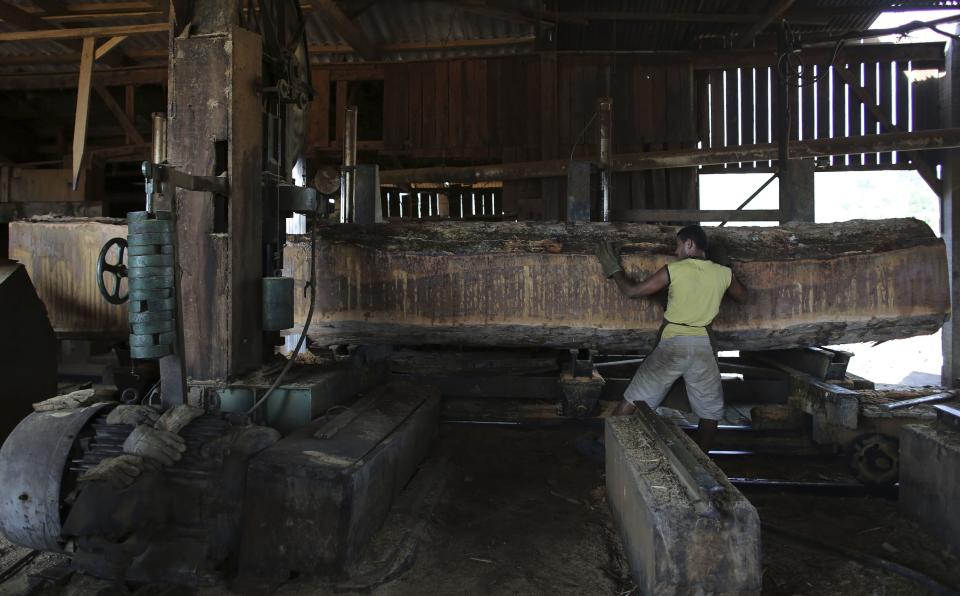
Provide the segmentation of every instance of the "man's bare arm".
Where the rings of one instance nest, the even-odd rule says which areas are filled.
[[[622,270],[615,273],[612,278],[616,283],[622,294],[630,298],[638,298],[653,295],[665,288],[669,285],[669,276],[666,266],[664,266],[651,276],[641,281],[637,282],[630,280]]]
[[[747,288],[741,284],[734,274],[732,274],[731,283],[726,292],[736,301],[741,303],[746,301],[747,296]]]

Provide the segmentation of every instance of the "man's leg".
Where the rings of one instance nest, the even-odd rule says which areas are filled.
[[[699,418],[697,442],[703,452],[708,453],[716,433],[719,420],[723,418],[724,408],[721,378],[716,358],[707,338],[703,338],[702,342],[695,340],[688,340],[695,343],[690,347],[690,358],[684,378],[691,407],[693,411]]]
[[[634,404],[630,402],[623,398],[618,404],[614,411],[612,412],[611,416],[624,416],[631,415],[635,412],[636,408]]]
[[[697,442],[701,449],[705,454],[708,453],[713,441],[718,425],[718,421],[704,418],[700,418],[698,427]]]
[[[632,415],[636,408],[634,402],[643,401],[654,411],[662,403],[673,384],[683,373],[682,361],[678,361],[678,355],[674,345],[674,337],[661,341],[655,349],[647,356],[638,368],[625,391],[623,400],[616,409],[613,415]]]

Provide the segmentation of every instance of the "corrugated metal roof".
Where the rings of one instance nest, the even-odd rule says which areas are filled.
[[[674,20],[594,20],[574,23],[564,19],[554,26],[553,11],[563,13],[602,12],[682,13],[706,15],[756,15],[765,12],[770,3],[760,0],[550,0],[489,1],[487,7],[435,0],[381,0],[364,9],[354,21],[373,43],[384,47],[383,56],[386,61],[521,53],[533,50],[533,38],[539,34],[553,48],[560,50],[687,50],[726,47],[750,25],[746,22],[685,22]],[[813,25],[810,18],[795,19],[794,31],[827,30],[835,32],[866,28],[884,9],[895,6],[901,9],[912,7],[960,8],[959,0],[798,0],[790,10],[807,14],[822,11],[854,11],[823,16]],[[313,62],[348,62],[360,60],[321,16],[309,9],[309,0],[303,0]],[[76,68],[70,64],[25,64],[28,57],[67,53],[59,44],[39,42],[0,42],[0,67],[5,71],[41,72]],[[119,47],[144,64],[163,62],[167,39],[166,34],[131,35]],[[98,19],[92,16],[79,21],[51,21],[52,26],[94,26],[158,22],[156,16],[118,16]],[[6,0],[39,14],[28,0]],[[0,22],[0,31],[17,30],[8,23]],[[513,40],[496,45],[484,44],[483,40]],[[88,3],[110,4],[113,0],[84,0]],[[548,10],[537,12],[544,3]],[[409,48],[411,44],[429,47]]]

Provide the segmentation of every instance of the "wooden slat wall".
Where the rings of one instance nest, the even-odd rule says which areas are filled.
[[[319,152],[337,150],[340,118],[323,117],[333,102],[329,89],[337,87],[336,106],[347,101],[341,94],[352,80],[382,78],[384,82],[384,137],[382,143],[368,143],[366,149],[379,151],[382,164],[470,164],[565,158],[595,159],[599,154],[597,100],[604,95],[613,97],[613,153],[776,142],[779,75],[770,62],[713,68],[700,63],[656,63],[639,56],[552,54],[537,55],[368,65],[327,65],[314,67],[314,80],[320,96],[311,109],[308,145]],[[901,128],[938,128],[937,79],[910,84],[905,71],[927,66],[937,57],[926,47],[914,49],[851,48],[837,63],[849,67],[884,113]],[[801,87],[793,87],[786,102],[791,111],[790,138],[832,138],[887,130],[882,121],[869,113],[823,54],[816,63],[799,65]],[[612,177],[612,210],[696,207],[697,169],[618,173]],[[495,208],[528,219],[560,219],[565,211],[566,180],[559,179],[504,181]],[[818,168],[831,170],[907,167],[906,161],[890,153],[877,156],[858,155],[817,158]],[[771,170],[771,161],[702,168],[701,172],[746,172]],[[399,205],[385,200],[384,206],[399,213]]]
[[[910,83],[906,73],[910,68],[910,61],[868,60],[854,63],[838,62],[838,68],[831,67],[829,63],[803,64],[798,70],[800,85],[789,89],[790,139],[830,138],[880,133],[888,130],[886,123],[870,112],[837,71],[840,66],[849,69],[857,83],[866,89],[868,97],[881,109],[887,120],[903,130],[936,128],[940,126],[938,105],[939,79],[935,78]],[[711,70],[702,74],[707,89],[697,93],[697,101],[708,103],[697,107],[697,113],[709,114],[707,126],[699,125],[698,136],[703,145],[709,147],[777,141],[776,114],[778,98],[774,88],[779,84],[778,73],[771,67],[742,67],[722,70]],[[903,161],[890,152],[881,154],[826,157],[817,159],[818,168],[830,170],[873,169],[904,167]],[[771,169],[770,161],[703,168],[705,172],[763,171]],[[767,133],[770,124],[773,135]]]

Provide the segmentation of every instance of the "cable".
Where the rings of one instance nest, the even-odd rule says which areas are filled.
[[[599,111],[595,111],[591,117],[587,122],[571,149],[570,155],[569,159],[572,160],[576,149],[582,140],[584,135],[589,127],[597,116]]]
[[[305,341],[315,307],[316,292],[314,288],[315,278],[316,229],[318,221],[315,212],[311,228],[310,257],[310,279],[307,286],[310,292],[310,299],[308,313],[299,339],[288,361],[280,373],[262,397],[258,399],[246,413],[247,417],[252,415],[269,397],[280,384],[292,366]]]

